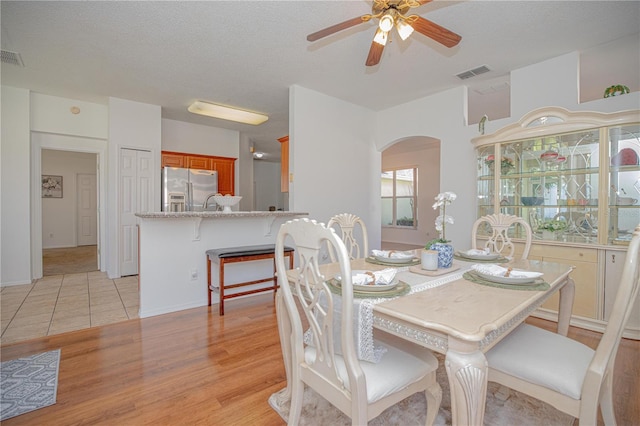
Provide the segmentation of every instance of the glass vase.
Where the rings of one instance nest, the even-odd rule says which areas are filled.
[[[430,249],[438,252],[438,268],[441,269],[449,268],[452,266],[453,258],[454,251],[453,246],[447,243],[435,243],[430,246]]]

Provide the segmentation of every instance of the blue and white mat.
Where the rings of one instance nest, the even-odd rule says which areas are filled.
[[[0,421],[4,420],[41,408],[55,404],[57,391],[60,354],[60,349],[42,353],[0,363]]]

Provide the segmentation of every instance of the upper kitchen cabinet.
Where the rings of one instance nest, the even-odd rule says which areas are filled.
[[[278,139],[281,147],[281,192],[289,192],[289,137],[288,135]]]
[[[640,111],[631,111],[609,114],[590,112],[570,112],[561,108],[546,108],[531,112],[517,123],[506,127],[491,135],[481,136],[472,140],[477,152],[478,184],[478,217],[496,212],[519,215],[529,222],[535,234],[535,239],[587,244],[626,244],[634,228],[640,221]]]
[[[235,179],[234,180],[235,172],[235,159],[231,158],[217,157],[212,157],[212,163],[213,170],[218,171],[218,192],[224,195],[231,194],[229,195],[234,195]]]
[[[205,170],[214,170],[218,172],[218,192],[225,195],[235,195],[235,158],[211,156],[176,152],[162,151],[161,157],[162,163],[162,167],[168,166],[173,167],[187,168]]]
[[[203,170],[213,170],[212,161],[213,161],[211,157],[203,156],[186,155],[185,158],[186,168],[196,169]]]
[[[187,155],[180,153],[174,153],[163,151],[161,155],[161,167],[171,167],[186,168],[185,160]]]

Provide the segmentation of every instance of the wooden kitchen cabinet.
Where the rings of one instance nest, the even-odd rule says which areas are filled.
[[[187,168],[205,170],[213,170],[212,164],[213,160],[209,157],[201,156],[185,155],[186,165]]]
[[[289,136],[285,136],[278,139],[281,145],[281,192],[289,192]]]
[[[162,152],[161,157],[161,167],[175,167],[182,168],[186,167],[185,160],[185,154],[176,153]]]
[[[210,156],[178,152],[162,151],[161,158],[162,166],[187,168],[203,170],[213,170],[218,172],[218,192],[224,195],[235,195],[234,189],[235,187],[235,158],[225,157]]]
[[[235,166],[235,159],[231,158],[215,157],[212,161],[214,170],[218,171],[218,192],[224,195],[231,194],[229,195],[234,195],[235,179],[234,180],[235,172],[234,174]]]

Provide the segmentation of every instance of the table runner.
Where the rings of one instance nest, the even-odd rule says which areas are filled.
[[[375,305],[401,296],[394,297],[380,297],[354,298],[353,317],[354,324],[353,329],[354,339],[358,359],[378,364],[386,351],[384,347],[375,345],[373,335],[373,310]],[[398,272],[404,276],[398,279],[411,285],[408,295],[436,287],[462,278],[465,270],[433,279],[406,271]],[[335,310],[334,318],[335,322],[334,327],[334,342],[337,352],[341,354],[341,329],[340,325],[341,317],[341,296],[336,293],[334,303]],[[304,338],[305,343],[310,344],[312,340],[310,330],[306,330]]]

